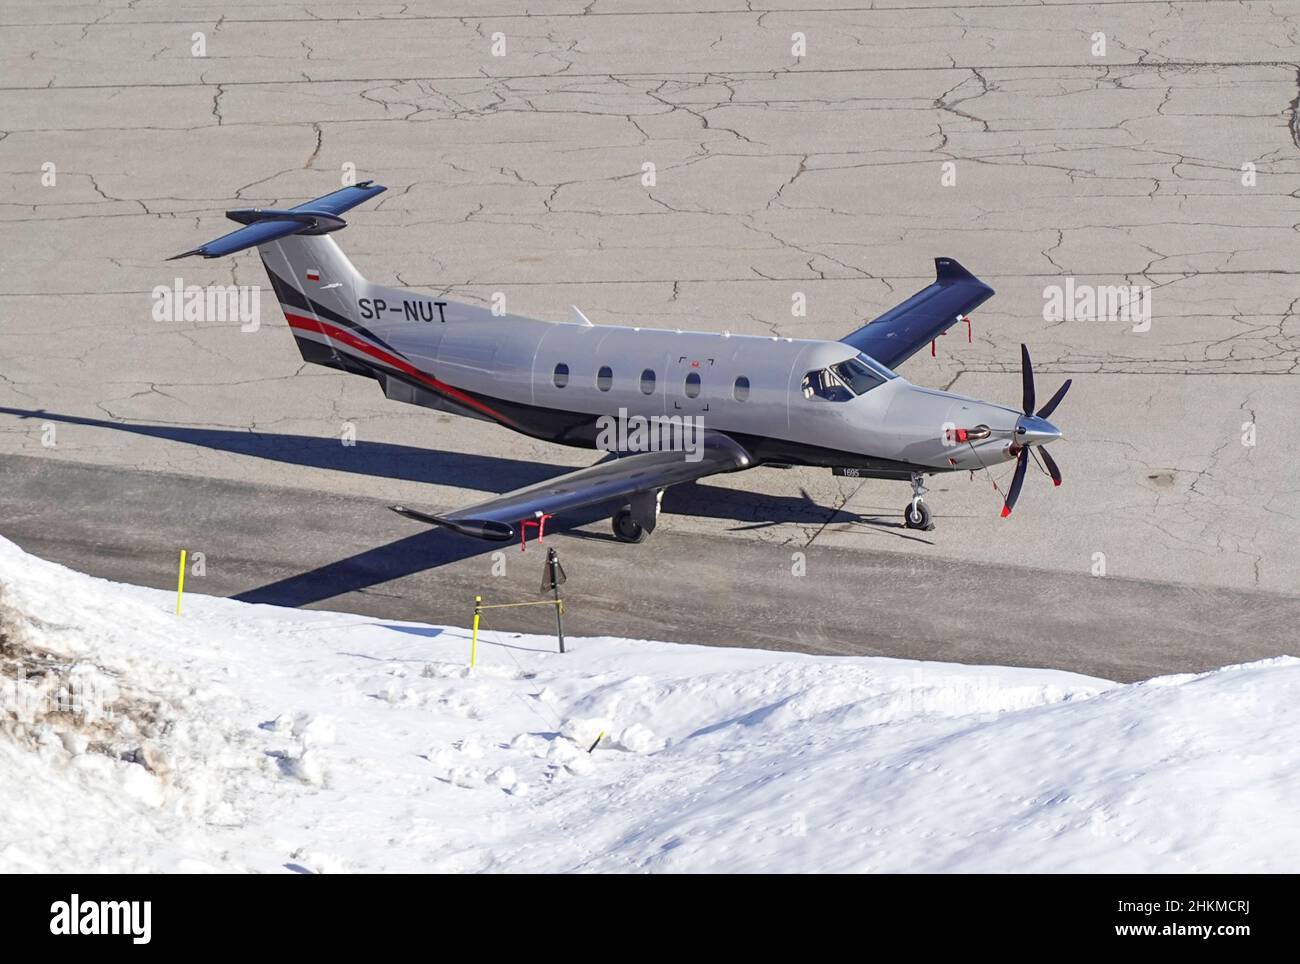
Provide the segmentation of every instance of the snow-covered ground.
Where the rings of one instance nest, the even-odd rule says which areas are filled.
[[[469,672],[467,630],[386,622],[354,615],[282,610],[189,594],[179,618],[170,593],[110,583],[34,558],[0,538],[0,871],[1013,871],[1295,871],[1300,853],[1300,660],[1289,658],[1124,686],[1056,671],[822,657],[603,638],[575,640],[562,657],[549,638],[483,633],[477,668]]]

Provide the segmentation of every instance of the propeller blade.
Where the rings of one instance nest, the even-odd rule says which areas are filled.
[[[1041,455],[1055,486],[1060,486],[1062,482],[1062,477],[1058,466],[1047,451],[1045,447],[1040,446],[1037,453]]]
[[[1057,407],[1068,391],[1072,383],[1072,379],[1067,379],[1057,391],[1042,408],[1036,413],[1039,418],[1048,418]]]
[[[1029,354],[1026,344],[1021,343],[1022,361],[1023,409],[1025,414],[1032,414],[1034,409],[1035,395],[1033,372]]]
[[[1001,514],[1002,519],[1009,516],[1019,496],[1023,483],[1026,471],[1029,454],[1029,449],[1027,447],[1022,449],[1017,459],[1017,463],[1010,488]]]

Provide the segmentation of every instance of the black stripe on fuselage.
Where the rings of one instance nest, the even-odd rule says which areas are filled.
[[[271,270],[263,258],[263,264],[279,303],[316,315],[320,319],[327,320],[354,331],[398,357],[404,357],[401,353],[376,335],[372,331],[348,317],[324,306],[306,296],[305,292],[288,283]]]
[[[291,329],[304,361],[309,363],[331,368],[349,373],[374,378],[378,377],[375,369],[348,352],[335,349],[332,345],[317,341],[301,334],[297,330]]]

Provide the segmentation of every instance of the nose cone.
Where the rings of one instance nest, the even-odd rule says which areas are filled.
[[[1040,445],[1049,443],[1061,438],[1061,432],[1053,424],[1042,418],[1032,415],[1023,415],[1018,419],[1015,431],[1015,439],[1017,443],[1024,445]]]

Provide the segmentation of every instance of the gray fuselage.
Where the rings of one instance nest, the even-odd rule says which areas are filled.
[[[740,439],[760,461],[859,468],[864,475],[905,479],[910,473],[974,469],[1016,457],[1011,437],[1021,413],[1014,409],[912,384],[842,342],[649,328],[548,322],[372,284],[360,276],[330,237],[291,237],[260,248],[282,303],[297,295],[352,323],[357,338],[367,346],[354,351],[326,331],[295,330],[305,358],[378,376],[389,397],[499,422],[524,433],[572,445],[595,446],[595,421],[602,416],[694,416],[708,429]],[[841,383],[816,391],[809,386],[855,358],[883,373],[859,393]],[[378,373],[365,368],[390,348],[418,371],[418,375],[377,364]],[[957,443],[953,431],[987,427],[987,437]],[[320,287],[302,283],[309,272],[319,272]],[[293,306],[284,304],[291,326]]]

